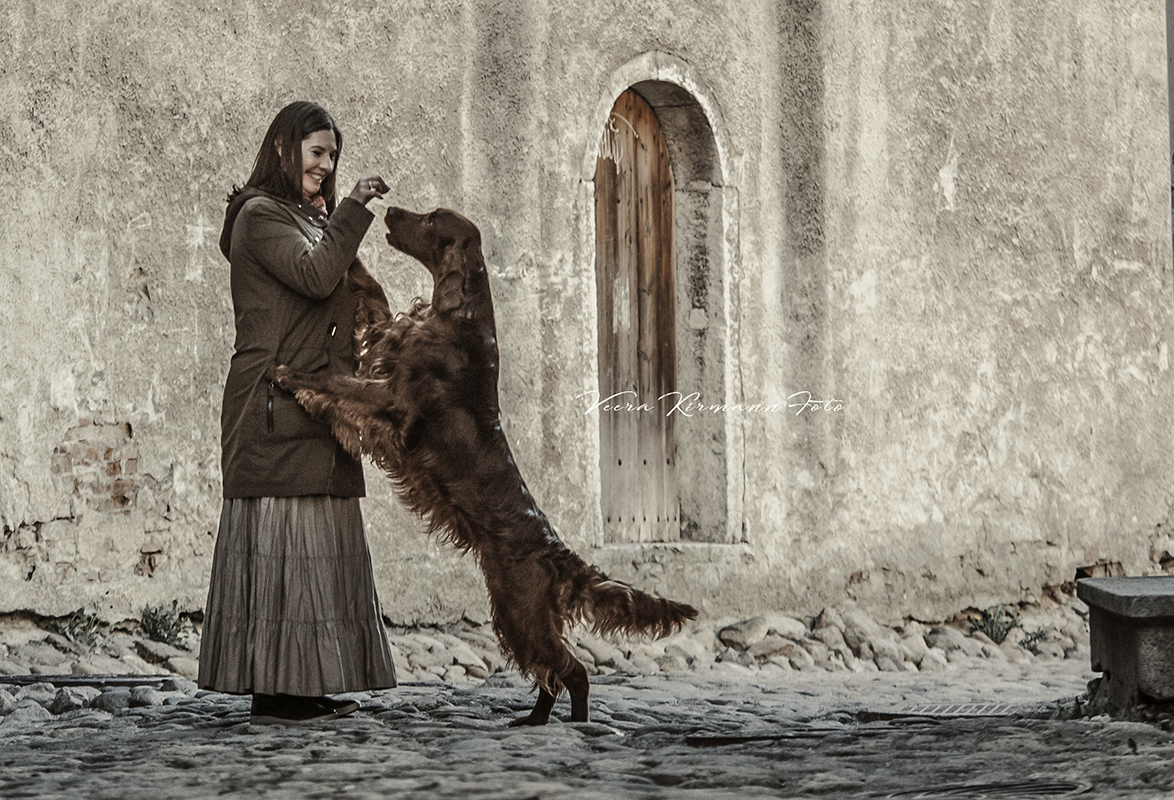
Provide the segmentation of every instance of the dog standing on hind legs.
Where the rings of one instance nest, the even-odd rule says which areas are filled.
[[[501,428],[498,395],[498,353],[491,295],[477,227],[461,215],[442,208],[422,216],[392,207],[385,216],[388,244],[423,263],[435,281],[430,305],[417,300],[408,312],[393,315],[381,287],[356,259],[346,277],[357,298],[354,349],[357,365],[355,377],[296,373],[283,366],[277,371],[277,384],[293,394],[312,415],[329,423],[341,443],[354,455],[367,455],[390,476],[406,506],[426,519],[438,537],[475,556],[485,576],[495,633],[505,654],[538,685],[538,700],[529,715],[512,721],[511,725],[545,725],[563,688],[570,694],[572,722],[589,720],[587,672],[568,647],[564,634],[570,626],[583,621],[602,634],[666,636],[698,615],[692,606],[655,597],[608,577],[579,558],[562,543],[528,491]]]

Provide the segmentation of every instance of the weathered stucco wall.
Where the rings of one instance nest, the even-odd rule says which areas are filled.
[[[232,339],[227,266],[216,247],[225,193],[245,178],[267,122],[290,99],[313,99],[330,109],[345,133],[340,187],[375,169],[394,187],[389,201],[411,208],[454,206],[481,225],[498,309],[504,424],[529,485],[566,541],[614,573],[725,615],[771,607],[810,609],[850,593],[888,615],[939,616],[965,606],[1020,599],[1102,557],[1121,561],[1136,574],[1173,547],[1169,537],[1171,307],[1164,6],[1155,0],[1103,0],[1094,3],[816,2],[409,2],[392,13],[376,2],[87,3],[5,1],[0,43],[0,150],[15,220],[0,251],[0,363],[0,607],[63,614],[83,604],[116,616],[177,597],[188,609],[202,606],[219,510],[218,412]],[[712,211],[705,240],[720,281],[722,395],[706,402],[785,404],[796,391],[843,402],[835,411],[722,412],[728,525],[703,544],[602,546],[597,421],[579,396],[596,386],[591,174],[599,136],[618,92],[650,79],[682,86],[708,118],[716,177],[686,187]],[[485,613],[476,567],[430,542],[371,470],[365,511],[386,614],[397,621],[438,620]],[[360,253],[398,305],[429,289],[423,269],[388,251],[375,224]]]
[[[1121,561],[1132,575],[1158,566],[1150,551],[1169,551],[1171,375],[1167,366],[1174,305],[1170,277],[1169,193],[1162,162],[1167,152],[1164,10],[1161,2],[960,4],[903,3],[902,13],[852,4],[828,10],[829,30],[874,31],[830,52],[826,77],[829,90],[827,170],[829,193],[828,330],[839,331],[829,357],[833,392],[852,401],[853,412],[835,417],[828,455],[833,530],[851,526],[861,536],[850,551],[863,582],[849,588],[862,599],[929,611],[958,598],[982,607],[1018,588],[1028,595],[1043,585],[1072,580],[1075,567],[1106,558]]]

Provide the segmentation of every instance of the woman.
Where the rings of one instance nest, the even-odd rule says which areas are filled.
[[[267,132],[245,186],[231,193],[219,246],[229,260],[236,336],[222,407],[222,466],[224,502],[215,552],[201,646],[199,682],[204,689],[253,695],[251,721],[260,724],[290,724],[339,717],[359,707],[326,695],[395,686],[395,671],[382,622],[359,505],[365,489],[361,464],[341,448],[327,425],[312,420],[292,397],[274,384],[275,367],[286,364],[301,372],[354,373],[351,343],[355,303],[344,277],[373,218],[365,203],[389,190],[380,176],[365,178],[335,207],[335,174],[343,137],[328,114],[317,105],[298,101],[280,111]]]

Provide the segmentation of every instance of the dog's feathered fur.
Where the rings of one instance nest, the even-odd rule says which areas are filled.
[[[691,606],[654,597],[608,577],[579,558],[562,543],[528,491],[500,426],[498,394],[498,353],[490,289],[477,227],[459,214],[440,208],[424,216],[390,208],[385,218],[388,244],[424,263],[435,279],[431,304],[416,300],[408,312],[393,316],[382,289],[357,260],[346,276],[358,300],[354,341],[357,366],[356,377],[296,374],[283,367],[278,370],[278,385],[294,393],[311,414],[330,423],[341,444],[354,455],[367,455],[392,478],[405,505],[426,519],[437,536],[476,556],[485,576],[495,631],[505,654],[538,685],[539,697],[531,713],[511,724],[545,724],[563,686],[570,692],[572,721],[587,721],[589,685],[585,668],[570,652],[563,634],[569,626],[584,621],[602,634],[667,635],[698,614]]]

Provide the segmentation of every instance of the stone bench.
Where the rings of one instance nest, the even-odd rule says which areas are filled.
[[[1174,576],[1112,577],[1082,579],[1077,582],[1077,596],[1090,607],[1090,641],[1092,670],[1104,673],[1096,694],[1111,710],[1122,710],[1148,700],[1174,700]]]

